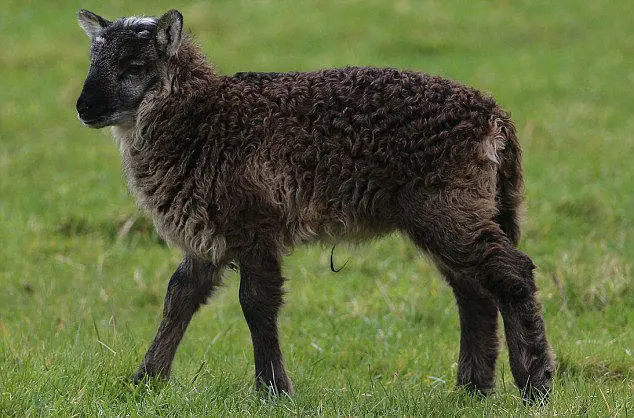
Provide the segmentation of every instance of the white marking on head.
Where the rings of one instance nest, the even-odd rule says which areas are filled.
[[[98,36],[96,37],[95,38],[95,42],[99,43],[103,43],[105,42],[105,38],[101,37],[102,36]]]
[[[123,20],[123,25],[126,26],[133,26],[143,24],[150,25],[154,25],[158,22],[156,18],[140,16],[131,16],[133,17],[128,17]]]

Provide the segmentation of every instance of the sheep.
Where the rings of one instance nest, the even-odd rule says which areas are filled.
[[[530,257],[516,248],[520,238],[519,220],[523,196],[522,154],[511,117],[490,96],[456,82],[418,72],[384,68],[353,67],[306,72],[218,74],[189,34],[183,32],[183,15],[174,9],[159,17],[128,17],[110,21],[82,9],[77,20],[91,40],[90,68],[76,106],[81,123],[92,128],[111,127],[120,148],[123,172],[141,207],[151,216],[160,235],[185,255],[169,282],[158,333],[133,377],[137,383],[146,378],[169,378],[175,352],[193,315],[219,285],[224,268],[236,262],[240,271],[239,300],[252,337],[256,386],[277,393],[293,393],[280,348],[277,319],[283,300],[281,258],[299,244],[314,242],[360,241],[396,231],[405,235],[433,261],[456,295],[461,329],[457,385],[477,394],[493,391],[498,351],[497,314],[502,314],[513,377],[525,400],[545,399],[550,390],[556,362],[546,335]]]

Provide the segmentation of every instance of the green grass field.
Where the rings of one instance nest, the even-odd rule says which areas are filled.
[[[634,294],[631,275],[634,256],[634,130],[633,9],[630,1],[388,1],[168,1],[100,2],[5,0],[0,6],[0,328],[0,415],[330,415],[494,415],[625,416],[634,414]],[[76,120],[75,103],[88,67],[88,41],[76,23],[75,14],[82,6],[110,18],[134,14],[158,15],[176,6],[220,72],[305,70],[344,65],[394,66],[443,75],[491,92],[514,116],[525,151],[527,210],[522,247],[535,261],[549,335],[559,362],[551,403],[541,408],[524,406],[510,376],[506,350],[501,351],[496,394],[481,400],[454,388],[460,335],[453,295],[429,262],[397,235],[358,246],[339,245],[334,253],[337,264],[350,260],[342,273],[329,272],[329,247],[298,248],[285,262],[288,296],[280,323],[287,366],[297,392],[292,398],[267,399],[253,391],[251,340],[237,300],[237,273],[228,272],[224,286],[195,318],[176,356],[173,377],[165,386],[132,386],[128,380],[150,343],[160,319],[164,290],[181,253],[160,244],[148,220],[140,216],[120,174],[119,155],[108,130],[87,130]],[[134,226],[124,235],[126,222],[134,220]]]

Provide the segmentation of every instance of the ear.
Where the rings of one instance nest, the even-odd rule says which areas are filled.
[[[176,10],[170,10],[158,19],[157,26],[156,38],[160,49],[169,57],[174,56],[178,50],[181,42],[181,39],[183,20],[182,14]]]
[[[81,9],[78,13],[78,20],[79,24],[86,34],[91,38],[95,37],[100,31],[113,23],[85,9]]]

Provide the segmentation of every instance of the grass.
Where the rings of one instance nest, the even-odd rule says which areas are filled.
[[[483,415],[631,416],[634,369],[634,297],[631,268],[634,257],[634,181],[630,164],[634,149],[634,74],[629,63],[634,52],[633,13],[628,1],[559,2],[357,1],[229,1],[168,3],[164,0],[110,3],[62,1],[46,6],[31,0],[7,0],[0,5],[0,285],[0,416],[11,415]],[[298,249],[285,263],[288,294],[280,325],[287,365],[298,393],[291,398],[269,399],[253,392],[250,338],[237,301],[237,275],[229,272],[224,287],[194,319],[175,361],[173,379],[164,386],[132,386],[127,379],[143,356],[158,324],[167,279],[179,261],[180,253],[161,244],[146,218],[140,217],[120,175],[118,151],[106,132],[88,131],[76,121],[74,105],[88,66],[88,43],[73,17],[80,6],[111,17],[142,13],[155,15],[177,6],[220,72],[301,70],[344,65],[396,66],[440,74],[491,92],[514,114],[525,151],[528,208],[522,247],[535,260],[548,331],[559,361],[552,401],[543,408],[523,406],[512,382],[505,351],[501,353],[496,394],[482,400],[454,389],[459,336],[457,315],[451,293],[428,262],[398,235],[356,247],[341,245],[334,251],[337,262],[351,261],[339,274],[329,272],[329,249],[317,246]],[[127,235],[120,233],[130,219],[136,220]]]

